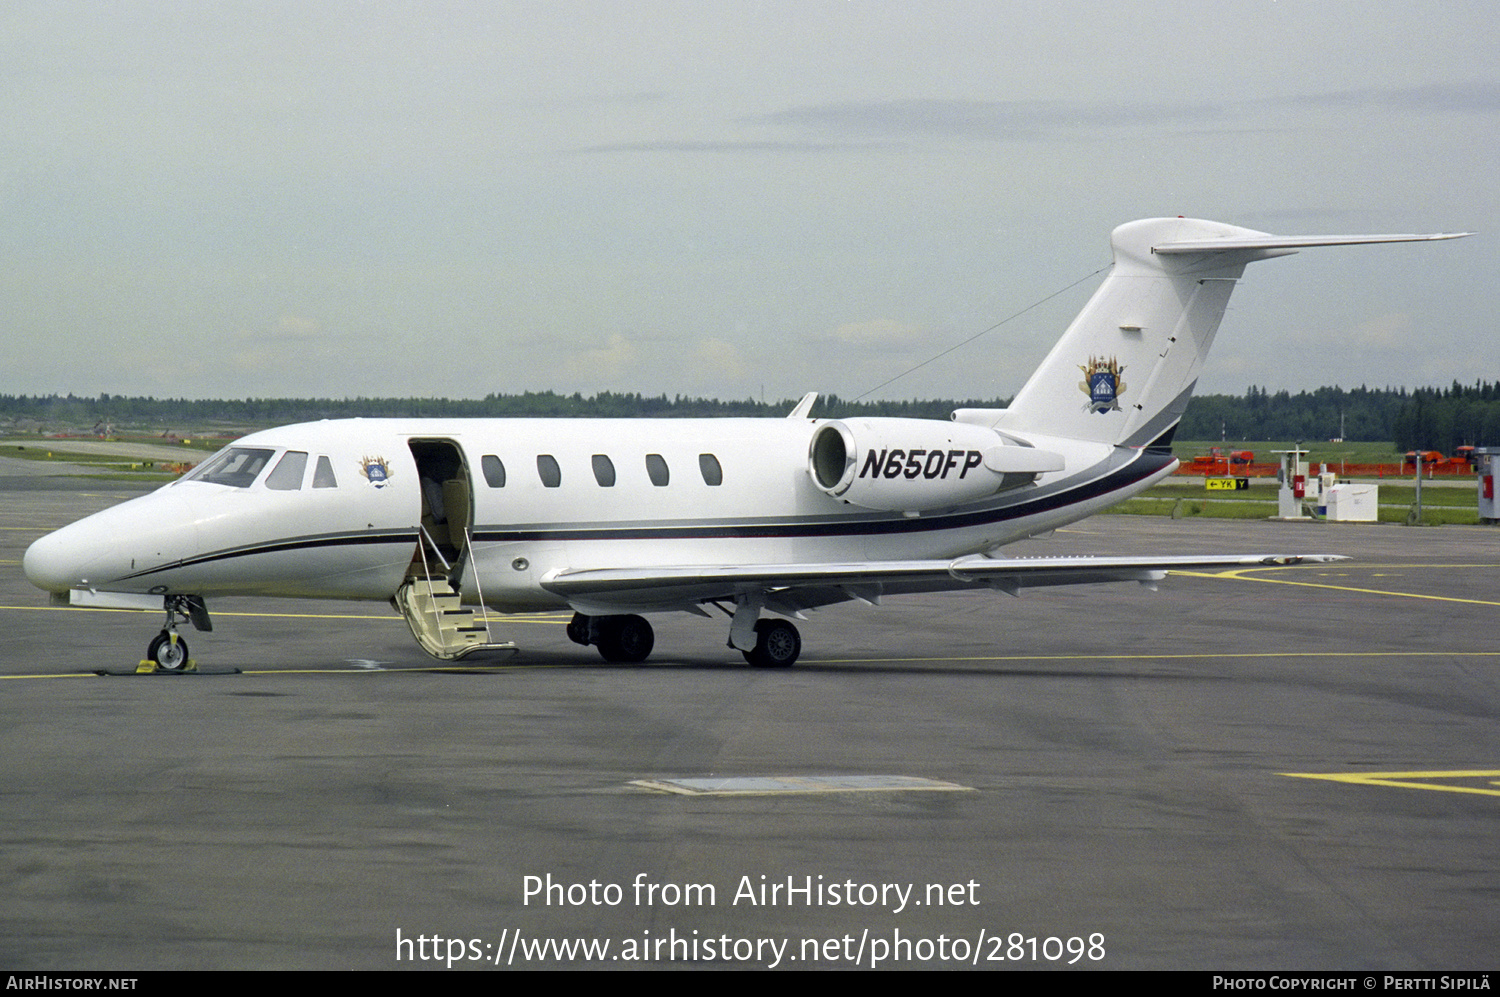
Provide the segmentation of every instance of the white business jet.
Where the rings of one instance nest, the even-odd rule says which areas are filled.
[[[388,600],[404,615],[422,648],[448,660],[502,645],[491,637],[486,613],[573,610],[568,636],[612,661],[641,662],[653,650],[653,630],[642,614],[678,611],[728,617],[728,643],[758,667],[789,667],[802,649],[794,619],[819,606],[906,593],[1127,581],[1154,585],[1169,569],[1324,560],[1318,556],[1004,558],[997,548],[1087,517],[1153,485],[1177,468],[1169,447],[1235,284],[1247,264],[1316,246],[1450,239],[1467,234],[1281,237],[1211,221],[1175,218],[1132,221],[1112,233],[1114,268],[1039,368],[1006,409],[960,409],[947,421],[888,418],[813,419],[810,394],[784,419],[640,420],[508,419],[323,421],[256,432],[231,444],[176,482],[54,532],[31,545],[23,559],[27,578],[65,604],[165,609],[166,625],[149,647],[148,662],[165,671],[189,667],[180,622],[211,630],[206,600],[232,595]]]

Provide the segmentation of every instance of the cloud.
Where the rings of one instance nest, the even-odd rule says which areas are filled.
[[[303,341],[315,339],[319,336],[322,330],[317,320],[303,316],[286,314],[277,319],[271,338],[282,340],[298,340]]]
[[[583,350],[570,355],[567,362],[567,367],[571,375],[581,377],[595,384],[615,380],[633,371],[638,355],[635,346],[621,334],[615,333],[610,336],[607,344],[603,347]]]
[[[1500,111],[1500,83],[1493,81],[1459,81],[1400,88],[1369,88],[1306,94],[1270,99],[1264,102],[1268,106],[1300,106],[1345,108],[1365,106],[1426,114],[1437,112],[1492,114]]]
[[[1345,345],[1357,353],[1361,351],[1395,351],[1412,349],[1414,337],[1414,324],[1412,316],[1408,313],[1394,312],[1374,317],[1359,324],[1352,329]]]
[[[988,140],[1033,139],[1059,129],[1086,127],[1113,127],[1142,123],[1199,123],[1224,116],[1226,107],[1212,103],[1184,104],[1141,103],[1108,105],[1054,100],[1011,101],[911,98],[894,100],[848,102],[787,108],[761,117],[761,122],[816,131],[873,135],[939,136]]]
[[[267,372],[285,371],[294,357],[305,360],[326,355],[332,346],[325,341],[324,331],[318,321],[309,317],[284,313],[266,328],[242,331],[234,341],[227,355],[229,366],[240,374],[257,374]]]
[[[1290,108],[1341,108],[1368,107],[1420,114],[1443,112],[1493,114],[1500,110],[1500,82],[1480,80],[1397,88],[1371,88],[1304,93],[1253,100],[1178,102],[1143,101],[1116,103],[1059,100],[995,100],[916,98],[844,102],[790,107],[745,121],[829,135],[930,136],[979,140],[1031,140],[1069,130],[1103,129],[1152,125],[1181,127],[1231,123]]]
[[[910,349],[929,338],[929,332],[922,327],[898,322],[890,319],[877,319],[863,322],[842,324],[831,332],[832,338],[848,345],[873,348],[890,347]]]
[[[689,376],[696,380],[706,380],[710,383],[722,383],[726,381],[743,379],[751,374],[754,368],[735,344],[722,339],[713,338],[700,341],[688,364]]]
[[[653,140],[586,146],[571,151],[574,155],[631,152],[746,153],[789,153],[822,152],[849,148],[847,143],[734,140],[700,141]],[[869,143],[861,143],[858,148],[869,148]]]

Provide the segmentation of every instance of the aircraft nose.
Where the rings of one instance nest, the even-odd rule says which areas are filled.
[[[30,583],[48,592],[65,592],[77,585],[85,575],[88,564],[94,560],[89,551],[78,543],[72,527],[65,527],[33,542],[23,556],[23,570]]]
[[[50,592],[65,592],[72,588],[109,584],[131,574],[138,566],[168,561],[181,554],[173,548],[182,543],[190,543],[195,534],[191,512],[179,498],[158,492],[111,507],[36,540],[23,556],[23,571],[33,585]]]

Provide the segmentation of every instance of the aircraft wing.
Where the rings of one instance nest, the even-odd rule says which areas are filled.
[[[1222,555],[1198,557],[1097,557],[1087,556],[999,558],[971,555],[955,559],[900,561],[623,568],[566,569],[553,572],[541,581],[544,588],[567,599],[580,612],[595,614],[695,608],[698,604],[753,594],[765,595],[767,607],[792,616],[803,609],[854,599],[874,603],[883,595],[977,588],[997,589],[1015,594],[1026,587],[1129,581],[1153,585],[1170,571],[1234,567],[1273,567],[1347,560],[1340,555]]]

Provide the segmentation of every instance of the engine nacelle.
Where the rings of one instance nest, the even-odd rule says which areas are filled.
[[[865,508],[913,513],[965,504],[1032,481],[1041,472],[1063,470],[1063,458],[1058,454],[1016,444],[990,429],[976,425],[912,419],[864,418],[825,422],[814,431],[809,450],[809,473],[814,483],[828,495]]]

